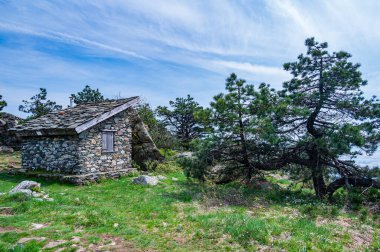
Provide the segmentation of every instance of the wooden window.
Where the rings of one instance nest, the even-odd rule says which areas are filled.
[[[114,150],[114,132],[110,131],[104,131],[106,132],[102,132],[102,151],[105,152],[113,152]]]

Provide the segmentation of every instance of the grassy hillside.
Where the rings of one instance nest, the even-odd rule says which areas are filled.
[[[0,207],[12,207],[0,213],[0,251],[38,251],[45,246],[61,245],[46,250],[56,251],[58,247],[65,251],[111,250],[120,251],[165,251],[169,250],[184,251],[244,251],[248,250],[277,251],[284,249],[288,251],[340,251],[345,250],[360,251],[380,249],[379,226],[378,222],[364,213],[346,213],[341,207],[322,203],[315,199],[310,191],[292,191],[282,188],[288,181],[271,179],[281,186],[269,185],[249,188],[236,184],[221,186],[203,185],[193,182],[188,182],[181,173],[172,173],[156,187],[136,185],[131,183],[131,177],[79,187],[51,182],[41,181],[43,190],[54,198],[53,202],[38,201],[34,199],[26,199],[22,196],[0,196]],[[5,192],[26,178],[0,174],[0,192]],[[17,243],[23,238],[32,238],[36,239],[26,242],[22,245]],[[34,224],[43,224],[43,227]]]

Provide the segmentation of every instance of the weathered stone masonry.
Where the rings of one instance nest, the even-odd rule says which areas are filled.
[[[129,121],[129,115],[127,110],[107,120],[84,132],[80,133],[79,138],[80,139],[78,148],[80,169],[79,173],[102,172],[114,171],[129,168],[131,167],[131,135],[131,127]],[[102,152],[102,134],[103,130],[112,130],[114,133],[114,152]]]
[[[79,138],[75,136],[54,136],[49,137],[42,136],[38,137],[30,137],[23,142],[22,147],[22,166],[30,170],[45,170],[51,172],[72,173],[79,168],[78,150],[78,142]]]
[[[22,151],[22,166],[26,171],[45,170],[49,173],[28,173],[33,175],[54,177],[78,184],[82,184],[88,181],[96,180],[102,177],[117,177],[131,171],[132,157],[139,163],[148,160],[162,160],[161,156],[144,125],[133,107],[138,101],[138,96],[125,99],[110,100],[99,103],[84,104],[51,113],[29,121],[12,129],[23,140]],[[133,145],[135,151],[131,150]]]
[[[22,166],[28,169],[37,170],[37,169],[46,170],[50,172],[58,172],[70,174],[83,174],[93,172],[103,172],[114,171],[129,168],[131,167],[131,128],[129,124],[129,116],[127,110],[79,134],[71,136],[31,137],[22,145]],[[102,134],[103,130],[110,130],[115,133],[114,142],[114,152],[102,152]]]

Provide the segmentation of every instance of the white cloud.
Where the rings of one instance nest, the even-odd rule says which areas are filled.
[[[209,62],[217,66],[219,66],[232,70],[240,70],[249,73],[255,74],[274,75],[284,75],[284,70],[280,68],[260,65],[250,64],[252,63],[246,62],[227,61],[221,60],[216,60]]]

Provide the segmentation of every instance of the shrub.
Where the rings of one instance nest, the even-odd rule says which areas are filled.
[[[184,157],[184,158],[179,159],[179,163],[183,166],[184,173],[187,178],[193,178],[197,179],[201,181],[205,181],[206,179],[208,166],[207,165],[204,161],[198,158],[188,158]]]
[[[167,162],[158,163],[155,169],[155,172],[160,173],[167,173],[178,172],[182,171],[182,168],[178,162],[174,161],[165,161]]]
[[[166,158],[170,158],[174,157],[177,153],[177,151],[176,150],[168,149],[161,148],[159,151],[160,151],[160,154]]]

